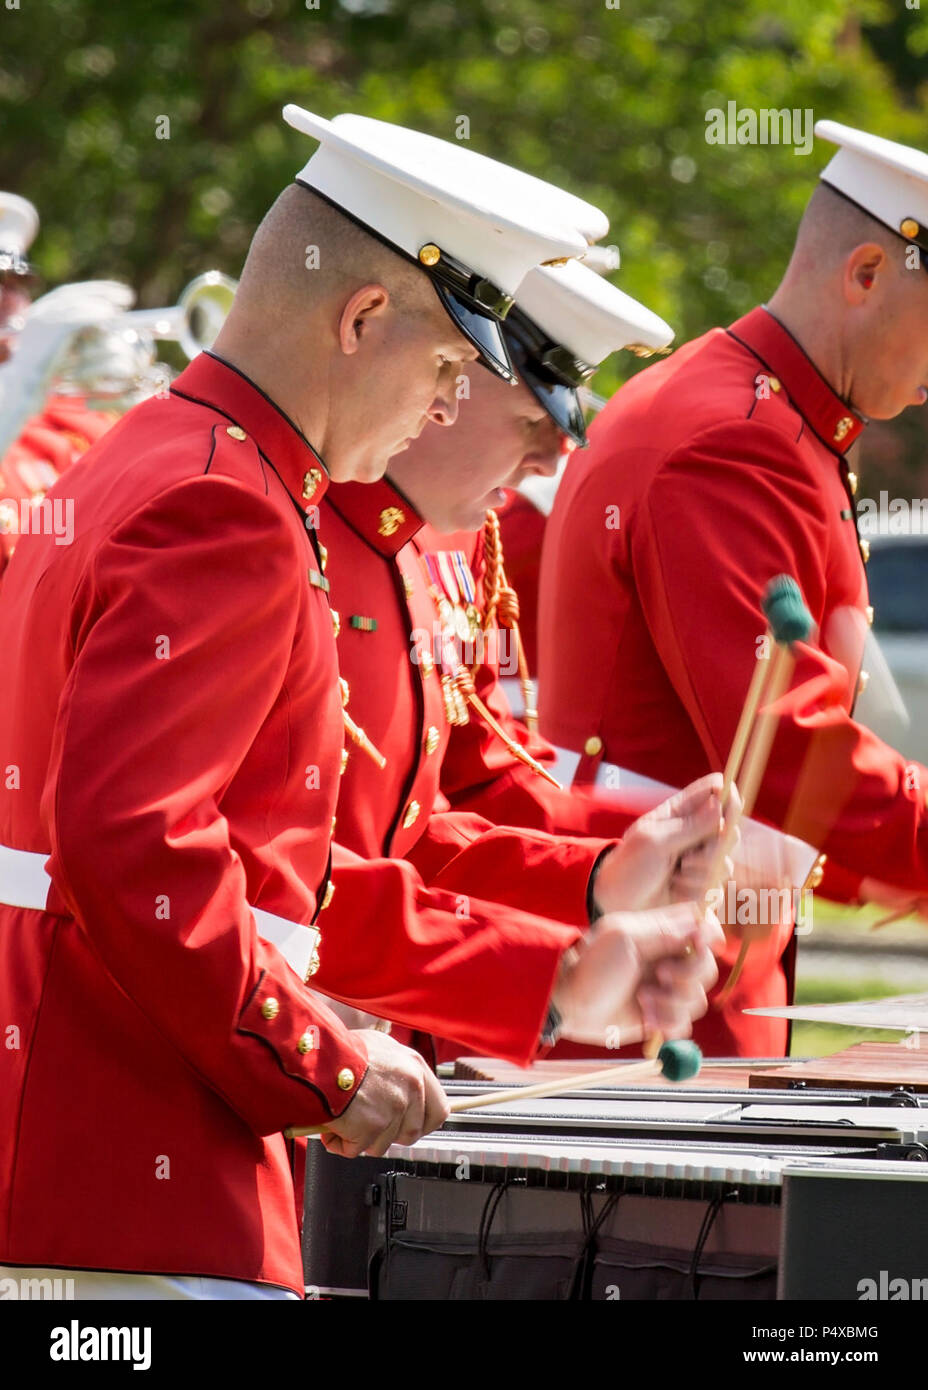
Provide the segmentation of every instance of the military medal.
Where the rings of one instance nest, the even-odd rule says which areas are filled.
[[[456,608],[448,596],[445,568],[437,555],[421,555],[421,559],[428,577],[428,591],[439,617],[441,634],[439,665],[440,669],[440,680],[446,720],[451,725],[461,725],[469,722],[468,709],[455,684],[455,675],[460,666],[460,656],[457,644],[458,626]],[[458,593],[455,584],[453,592]]]
[[[454,631],[459,640],[463,642],[467,641],[469,636],[469,628],[463,604],[452,552],[441,551],[434,556],[435,566],[438,572],[442,589],[450,602]]]
[[[452,562],[466,605],[463,610],[467,634],[461,638],[474,644],[481,629],[481,617],[475,602],[476,594],[476,585],[465,554],[461,551],[454,551],[452,555]]]

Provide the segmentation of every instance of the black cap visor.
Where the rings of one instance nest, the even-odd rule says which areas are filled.
[[[441,301],[449,315],[463,334],[478,350],[481,362],[496,374],[508,381],[514,383],[517,379],[499,321],[496,316],[474,306],[433,276],[432,282]]]
[[[506,339],[511,359],[519,378],[532,392],[561,430],[566,434],[580,447],[586,447],[587,441],[584,413],[577,388],[559,381],[535,360],[522,342],[513,333],[507,333]]]

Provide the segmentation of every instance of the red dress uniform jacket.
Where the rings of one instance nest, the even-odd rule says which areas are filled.
[[[588,776],[599,758],[677,785],[724,765],[751,677],[758,638],[765,628],[759,601],[769,579],[782,572],[796,578],[819,631],[820,648],[843,663],[849,677],[845,703],[826,712],[781,720],[756,813],[824,850],[839,866],[925,892],[928,881],[924,770],[914,786],[903,758],[853,721],[850,711],[867,620],[866,543],[858,541],[846,451],[864,428],[776,319],[760,307],[726,330],[714,330],[624,386],[592,425],[590,450],[572,457],[545,532],[540,598],[540,711],[542,730],[558,745],[581,751],[589,738],[601,751],[580,764]],[[789,937],[788,924],[762,948],[752,945],[740,986],[724,1011],[712,1009],[693,1033],[706,1051],[763,1054],[782,1050],[785,1024],[740,1016],[743,1006],[786,1003],[787,984],[779,959]],[[811,678],[826,665],[816,653],[797,665],[794,685]]]
[[[559,791],[521,763],[473,711],[466,726],[447,723],[436,662],[441,652],[435,637],[437,614],[422,557],[460,549],[468,554],[479,588],[483,565],[482,534],[440,535],[426,525],[406,498],[385,480],[372,485],[332,484],[321,506],[320,535],[327,548],[326,574],[338,620],[339,664],[350,686],[350,712],[388,761],[384,769],[350,743],[337,809],[337,839],[361,855],[406,855],[429,884],[452,892],[459,911],[475,897],[493,900],[498,922],[507,923],[514,907],[585,926],[589,874],[601,852],[626,829],[634,814],[604,798]],[[553,761],[553,750],[512,718],[499,684],[499,656],[515,664],[508,648],[490,641],[475,679],[477,693],[515,740],[543,762]],[[439,1044],[437,1057],[460,1055],[461,1045]]]
[[[29,422],[0,463],[0,576],[14,551],[20,528],[22,504],[40,500],[60,476],[116,421],[113,413],[89,410],[81,399],[62,396],[49,397],[43,410]]]
[[[6,905],[0,871],[0,1013],[6,1032],[0,1065],[0,1263],[227,1276],[302,1289],[298,1226],[284,1126],[318,1123],[345,1110],[366,1073],[364,1047],[313,996],[275,948],[259,937],[248,905],[301,925],[317,920],[325,901],[342,736],[342,710],[331,616],[316,551],[314,507],[327,482],[317,457],[293,424],[246,377],[204,353],[176,380],[168,401],[151,400],[129,413],[51,491],[73,507],[73,544],[40,533],[23,536],[0,588],[0,647],[8,659],[0,700],[0,846],[46,856],[51,883],[46,910]],[[524,1061],[533,1052],[561,951],[579,931],[513,913],[514,950],[487,914],[456,914],[450,894],[429,894],[408,864],[366,863],[346,855],[320,949],[334,986],[363,1007],[408,1009],[412,1021],[462,1032]]]
[[[486,838],[486,852],[473,843],[471,856],[456,868],[456,883],[480,864],[470,890],[499,902],[523,898],[557,920],[584,922],[588,873],[604,848],[627,827],[632,814],[608,800],[558,790],[517,759],[473,710],[466,725],[450,725],[445,716],[438,667],[437,613],[423,556],[457,550],[467,553],[482,605],[483,533],[439,534],[423,521],[409,501],[386,480],[373,484],[332,484],[321,506],[320,535],[328,547],[327,569],[332,604],[339,617],[339,664],[350,685],[350,712],[388,761],[383,771],[364,753],[352,748],[342,781],[337,812],[337,839],[360,853],[410,856],[424,871],[444,860],[446,848],[466,826]],[[475,676],[476,693],[515,740],[545,765],[554,762],[554,750],[512,717],[500,686],[500,658],[517,673],[506,631],[479,648],[485,658]],[[491,867],[504,843],[527,856],[517,882]]]

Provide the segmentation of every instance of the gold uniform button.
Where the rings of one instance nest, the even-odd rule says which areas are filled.
[[[320,911],[326,910],[331,903],[335,890],[335,885],[330,879],[327,883],[323,898],[321,905]]]
[[[596,756],[603,750],[603,740],[598,736],[595,735],[588,738],[584,744],[584,753],[589,756]]]
[[[873,606],[868,605],[865,610],[866,619],[868,626],[873,626],[874,618],[874,610]]]
[[[434,660],[428,652],[422,654],[420,661],[420,668],[423,678],[428,678],[432,673],[434,669]]]
[[[403,510],[397,507],[383,508],[380,514],[378,529],[380,535],[387,537],[394,535],[406,519]]]
[[[415,591],[415,584],[413,579],[407,575],[403,575],[403,584],[404,592],[407,598],[412,597]]]
[[[347,1091],[353,1088],[355,1084],[355,1074],[350,1068],[346,1067],[340,1070],[337,1076],[337,1084],[340,1089]]]
[[[852,495],[856,495],[859,483],[858,476],[853,471],[849,471],[847,477],[848,485]]]
[[[769,379],[769,385],[771,390],[775,393],[779,393],[781,389],[781,383],[778,378],[771,376]]]
[[[333,633],[336,638],[339,636],[341,628],[340,613],[336,610],[330,609],[333,627]]]
[[[418,257],[421,263],[428,266],[432,266],[438,263],[441,258],[441,252],[439,247],[432,243],[427,243],[421,247],[418,253]]]
[[[348,765],[349,755],[349,750],[343,747],[340,756],[340,763],[339,774],[343,776]]]
[[[869,562],[870,554],[870,545],[869,540],[865,538],[861,538],[859,542],[860,551],[864,565]]]
[[[336,817],[334,814],[331,819],[330,834],[334,835],[335,830],[336,826]]]
[[[918,235],[919,229],[919,224],[914,218],[904,218],[900,225],[900,231],[903,236],[910,239],[914,239]]]
[[[853,427],[854,421],[852,417],[844,416],[837,422],[833,437],[835,442],[842,442]]]
[[[809,874],[806,883],[806,888],[813,890],[817,889],[823,881],[824,875],[824,867],[827,857],[823,855],[819,857]]]
[[[268,997],[261,1006],[261,1013],[263,1018],[270,1021],[278,1016],[280,1008],[279,1001],[273,997]]]
[[[322,473],[318,468],[312,467],[304,474],[302,486],[302,496],[304,500],[310,500],[315,493],[322,479]]]
[[[421,811],[421,807],[417,800],[412,800],[407,807],[403,819],[403,828],[408,830],[417,820]]]
[[[226,426],[226,432],[228,436],[238,441],[245,441],[247,437],[246,432],[240,427],[236,425]]]
[[[438,729],[434,726],[430,726],[427,732],[425,743],[426,753],[430,755],[435,752],[438,747],[440,740],[440,734]]]
[[[321,963],[317,944],[313,950],[311,959],[304,982],[306,982],[318,972]]]
[[[347,707],[350,697],[350,688],[347,680],[339,676],[338,681],[342,706]]]
[[[314,1043],[314,1035],[311,1030],[307,1030],[299,1039],[297,1043],[297,1048],[298,1052],[304,1055],[313,1049]]]
[[[867,670],[861,670],[857,686],[857,695],[859,696],[863,694],[869,684],[870,674]]]
[[[325,573],[328,559],[328,549],[320,542],[318,545],[321,569]]]

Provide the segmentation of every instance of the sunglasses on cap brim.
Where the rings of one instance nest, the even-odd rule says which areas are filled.
[[[443,305],[452,320],[466,338],[478,350],[480,362],[506,381],[515,383],[517,378],[498,319],[486,310],[476,307],[447,285],[433,276],[432,282]]]
[[[560,379],[531,350],[520,335],[510,332],[507,325],[505,334],[508,351],[519,378],[527,386],[561,431],[580,447],[586,447],[588,442],[586,432],[584,411],[580,400],[578,386]]]

